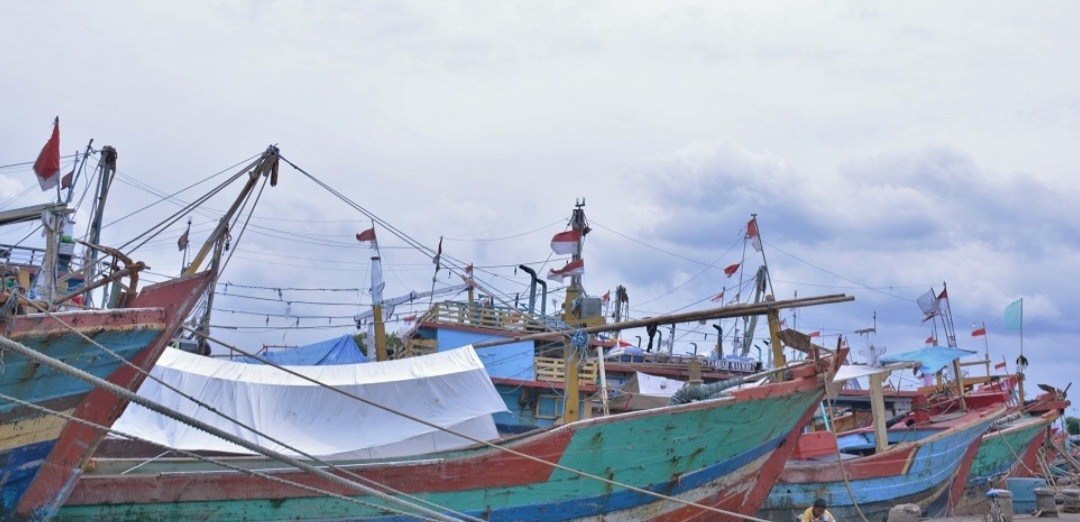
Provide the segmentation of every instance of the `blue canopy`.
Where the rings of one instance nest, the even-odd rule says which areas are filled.
[[[900,362],[916,362],[921,364],[919,371],[924,374],[935,374],[957,359],[966,356],[975,354],[978,352],[942,346],[934,346],[926,348],[880,358],[881,363],[886,364]]]
[[[262,358],[280,365],[301,365],[316,366],[363,363],[368,362],[351,335],[344,335],[340,337],[290,349],[261,354]],[[250,363],[262,364],[262,362],[249,357],[243,357],[240,361]]]

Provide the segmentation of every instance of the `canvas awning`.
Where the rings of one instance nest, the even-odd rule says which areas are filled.
[[[176,349],[166,349],[151,374],[188,394],[276,439],[312,455],[324,458],[371,458],[404,456],[462,447],[473,442],[370,405],[269,366],[235,362],[196,355]],[[322,366],[293,366],[291,370],[375,403],[477,439],[490,440],[498,437],[491,414],[507,409],[474,350],[470,347],[387,362]],[[252,452],[132,403],[113,427],[122,432],[132,434],[169,447],[188,450],[205,450],[244,454]],[[137,394],[257,444],[291,455],[297,454],[215,414],[148,378]]]

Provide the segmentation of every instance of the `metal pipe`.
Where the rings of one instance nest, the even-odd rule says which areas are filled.
[[[519,268],[530,275],[531,280],[529,294],[529,313],[535,313],[536,286],[538,281],[538,277],[535,270],[523,264],[518,266]]]

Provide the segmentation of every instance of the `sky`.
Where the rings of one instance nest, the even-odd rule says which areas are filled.
[[[857,353],[870,342],[892,354],[921,348],[933,331],[916,304],[917,297],[946,283],[959,345],[1013,364],[1021,349],[1021,332],[1003,329],[1004,307],[1024,299],[1023,348],[1031,381],[1066,387],[1078,374],[1080,285],[1071,272],[1080,262],[1076,145],[1080,132],[1080,72],[1070,65],[1080,53],[1080,6],[1074,3],[908,2],[869,6],[859,2],[331,2],[47,2],[7,2],[0,57],[0,199],[3,209],[46,202],[30,168],[59,115],[63,153],[114,145],[120,172],[107,207],[103,242],[120,246],[221,180],[223,173],[275,143],[283,156],[409,238],[377,226],[389,297],[433,288],[431,256],[441,237],[449,266],[475,265],[478,281],[510,300],[528,290],[522,262],[544,273],[567,262],[547,247],[581,199],[593,230],[586,238],[584,286],[592,296],[626,285],[633,318],[707,308],[722,289],[729,295],[760,263],[743,245],[746,222],[756,214],[777,298],[845,293],[855,302],[804,309],[790,320],[802,331],[822,331],[824,345],[848,335]],[[221,280],[228,283],[213,320],[221,337],[248,347],[297,344],[351,332],[349,316],[367,308],[371,249],[352,238],[372,220],[283,163],[278,187],[267,189]],[[148,281],[176,274],[185,259],[175,246],[185,220],[132,253],[152,266]],[[674,352],[705,351],[717,341],[711,326],[685,325],[676,328]],[[193,215],[192,243],[200,243],[228,203],[222,195]],[[31,226],[0,234],[4,243],[41,241]],[[429,303],[423,300],[397,307],[394,327]],[[744,260],[747,272],[726,278],[722,268]],[[442,271],[433,286],[459,284],[459,276]],[[151,204],[204,178],[212,179],[163,203]],[[985,322],[987,344],[969,333]],[[88,217],[88,202],[76,214],[80,231]],[[877,334],[862,338],[853,332],[870,326]]]

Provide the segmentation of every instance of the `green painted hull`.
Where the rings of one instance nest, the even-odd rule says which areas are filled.
[[[506,445],[584,472],[691,501],[752,515],[767,495],[793,445],[794,436],[823,395],[819,384],[748,400],[711,401],[589,420],[509,441]],[[110,463],[103,462],[81,482],[56,521],[165,521],[188,520],[242,521],[311,520],[417,520],[413,517],[391,515],[379,500],[267,462],[275,477],[301,481],[372,503],[367,506],[311,493],[237,472],[206,469],[206,464],[187,461],[155,461],[124,475],[114,474]],[[613,520],[662,520],[673,514],[684,520],[689,508],[700,518],[702,511],[545,466],[529,463],[485,447],[387,462],[369,462],[349,468],[363,476],[454,510],[487,520],[524,521]],[[246,459],[247,466],[256,466],[259,459]]]

